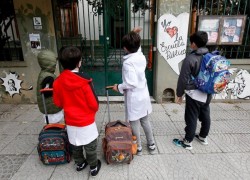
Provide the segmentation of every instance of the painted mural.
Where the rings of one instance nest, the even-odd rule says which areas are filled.
[[[169,64],[174,71],[175,72],[179,75],[179,64],[186,56],[187,39],[188,27],[189,17],[189,13],[181,13],[183,14],[179,14],[176,18],[174,15],[170,14],[165,14],[160,17],[158,21],[158,29],[157,42],[157,46],[158,50],[163,57]]]
[[[250,99],[250,73],[246,70],[234,68],[229,69],[229,70],[232,75],[233,78],[230,81],[226,87],[220,94],[216,94],[214,98],[217,99]]]
[[[3,80],[3,84],[1,84],[5,87],[5,91],[8,92],[11,97],[15,94],[19,94],[20,92],[22,80],[20,80],[18,79],[18,75],[16,73],[12,72],[11,71],[8,75],[8,73],[4,71],[4,72],[6,75],[6,77],[4,78],[0,78]]]

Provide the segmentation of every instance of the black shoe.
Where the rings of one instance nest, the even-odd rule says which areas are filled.
[[[98,158],[98,162],[96,166],[90,166],[90,173],[92,177],[98,176],[97,175],[98,173],[101,168],[101,162]]]
[[[77,166],[76,170],[79,171],[83,170],[84,169],[85,169],[88,164],[86,160],[82,163],[78,163]]]

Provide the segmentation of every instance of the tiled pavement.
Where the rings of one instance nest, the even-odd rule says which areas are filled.
[[[98,155],[102,162],[102,168],[95,179],[108,180],[148,180],[195,179],[218,179],[222,180],[235,179],[250,179],[250,103],[238,103],[234,104],[224,103],[211,103],[211,112],[212,122],[208,146],[203,146],[194,140],[192,151],[185,150],[177,147],[172,144],[172,138],[183,138],[185,124],[183,119],[184,109],[184,105],[179,105],[172,103],[166,104],[153,104],[154,112],[149,116],[152,123],[157,149],[157,155],[149,155],[146,149],[146,139],[142,132],[142,137],[144,148],[142,157],[135,156],[130,165],[126,164],[107,165],[104,160],[101,148],[101,140],[104,135],[104,126],[108,122],[107,109],[106,104],[101,104],[96,119],[99,132]],[[54,166],[44,166],[39,160],[36,149],[38,135],[44,123],[36,104],[32,105],[18,105],[0,104],[0,180],[7,180],[65,180],[92,179],[89,174],[88,168],[80,172],[76,172],[73,160],[69,164]],[[124,107],[122,103],[111,104],[111,119],[124,119]],[[198,131],[200,126],[198,122]]]

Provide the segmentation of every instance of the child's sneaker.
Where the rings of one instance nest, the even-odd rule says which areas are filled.
[[[90,173],[92,177],[98,176],[97,175],[101,167],[101,162],[98,158],[98,162],[96,166],[90,166]]]
[[[81,171],[81,170],[85,169],[88,164],[86,160],[82,163],[77,163],[76,171],[77,169],[77,171]]]
[[[137,154],[138,156],[142,156],[142,148],[138,149],[140,148],[137,149]]]
[[[188,140],[182,139],[184,140],[174,139],[173,138],[173,142],[176,146],[181,147],[185,148],[183,149],[192,150],[193,149],[192,144],[193,143],[186,141]]]
[[[149,153],[152,155],[156,154],[156,147],[154,143],[152,145],[148,145]]]
[[[207,138],[203,138],[198,135],[195,135],[196,139],[202,144],[204,145],[208,145],[208,143]]]

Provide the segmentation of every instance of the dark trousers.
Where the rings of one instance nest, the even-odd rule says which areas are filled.
[[[185,116],[185,121],[186,125],[185,130],[186,133],[185,138],[187,141],[192,142],[195,136],[195,133],[197,125],[197,120],[198,118],[201,123],[201,127],[199,135],[204,138],[208,135],[210,128],[211,121],[210,116],[210,109],[209,105],[211,101],[212,97],[212,95],[208,95],[206,103],[200,102],[193,99],[190,96],[186,95],[186,99]]]
[[[77,164],[79,163],[83,163],[85,160],[87,161],[90,166],[96,166],[97,164],[97,151],[96,153],[97,145],[97,139],[95,139],[95,140],[88,144],[87,145],[77,146],[72,145],[72,154],[74,159]],[[85,158],[83,152],[83,148],[84,148],[86,155],[86,160]]]

